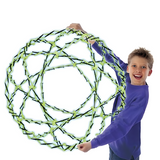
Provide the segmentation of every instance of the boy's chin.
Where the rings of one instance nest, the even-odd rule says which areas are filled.
[[[139,82],[131,81],[131,84],[134,85],[138,85],[138,86],[142,85],[146,85],[146,84],[145,80],[144,82]]]

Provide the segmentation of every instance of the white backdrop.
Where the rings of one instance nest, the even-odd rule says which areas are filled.
[[[160,13],[159,6],[159,1],[153,0],[152,1],[142,0],[129,1],[125,0],[117,1],[101,0],[97,1],[91,0],[83,0],[79,1],[69,0],[65,1],[65,0],[54,1],[48,0],[43,1],[39,0],[33,0],[23,1],[17,0],[13,1],[9,0],[8,1],[0,2],[0,18],[1,22],[0,29],[0,36],[1,61],[0,66],[1,72],[0,85],[1,109],[0,124],[1,128],[0,135],[1,139],[0,152],[0,159],[25,159],[23,160],[32,159],[60,159],[58,160],[67,159],[73,160],[74,159],[108,159],[109,150],[107,145],[92,150],[87,153],[83,153],[77,150],[64,152],[57,149],[51,149],[46,146],[42,146],[36,142],[28,139],[27,136],[23,135],[17,124],[13,120],[6,107],[6,99],[4,95],[5,90],[4,85],[6,74],[6,69],[13,58],[18,52],[31,38],[35,38],[39,36],[43,33],[49,32],[53,30],[60,30],[66,28],[71,23],[80,23],[85,30],[90,33],[103,39],[107,44],[123,61],[127,62],[128,55],[134,48],[143,47],[150,50],[154,57],[155,63],[154,62],[153,74],[147,80],[150,92],[150,97],[148,106],[142,121],[142,134],[141,138],[142,142],[142,151],[141,160],[152,159],[157,159],[159,156],[159,147],[156,145],[160,143],[159,135],[160,133],[159,126],[159,115],[158,90],[160,89],[158,83],[160,78],[158,73],[159,45],[160,29],[159,17]],[[51,84],[51,89],[47,92],[48,96],[52,96],[53,93]],[[74,126],[76,130],[80,131],[79,127]],[[70,76],[71,79],[76,78]],[[83,129],[82,124],[81,127]]]

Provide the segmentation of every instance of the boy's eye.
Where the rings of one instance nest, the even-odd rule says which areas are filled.
[[[133,65],[133,67],[136,67],[136,65]]]
[[[144,66],[142,66],[142,68],[147,68]]]

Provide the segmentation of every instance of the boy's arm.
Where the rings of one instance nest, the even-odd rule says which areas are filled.
[[[97,51],[98,55],[99,53],[102,57],[103,55],[104,54],[101,46],[99,46],[97,42],[93,40],[88,40],[92,45],[92,47]],[[112,57],[109,53],[113,52],[108,48],[103,48],[105,51],[105,58],[107,62],[112,63],[116,65]],[[79,23],[74,23],[70,24],[67,28],[71,28],[82,31],[83,33],[87,33],[81,26]],[[119,62],[120,65],[124,72],[125,71],[126,73],[127,65],[126,63],[125,63],[118,57],[114,54],[114,56]],[[113,69],[115,70],[114,67]]]
[[[92,148],[96,148],[96,147],[108,144],[121,138],[125,136],[136,123],[140,122],[140,121],[142,118],[146,108],[148,101],[143,95],[138,97],[137,98],[137,99],[124,109],[117,117],[104,131],[104,132],[92,140],[91,143]]]
[[[104,55],[106,61],[115,65],[116,65],[116,63],[113,59],[114,56],[114,60],[115,58],[118,63],[119,61],[120,66],[123,70],[124,71],[126,72],[127,68],[127,64],[123,62],[120,58],[113,53],[113,51],[108,48],[104,47],[103,48],[102,50],[103,43],[102,45],[101,43],[102,46],[98,46],[100,45],[96,42],[94,42],[92,46],[97,53],[102,56]],[[111,55],[109,54],[113,54],[113,56]],[[105,53],[103,51],[104,49]],[[112,68],[115,70],[113,67]]]

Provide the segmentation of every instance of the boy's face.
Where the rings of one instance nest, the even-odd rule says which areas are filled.
[[[127,68],[127,73],[128,71],[131,80],[131,84],[134,85],[146,85],[146,80],[147,76],[150,76],[152,72],[153,71],[149,69],[148,63],[147,59],[137,56],[134,56],[131,60],[131,61]]]

